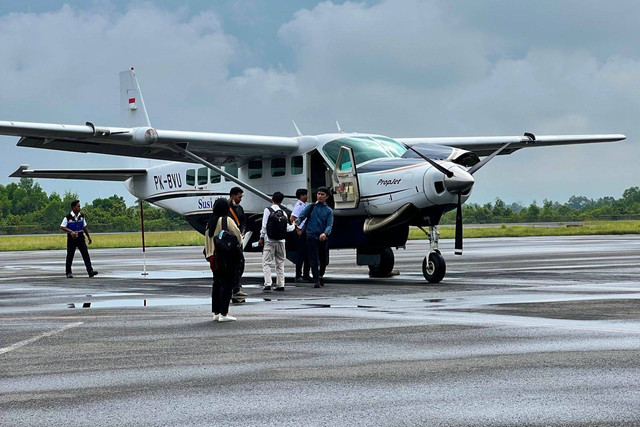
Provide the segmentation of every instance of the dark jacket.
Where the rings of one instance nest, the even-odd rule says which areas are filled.
[[[246,217],[243,209],[241,205],[235,205],[231,202],[230,207],[230,208],[237,217],[239,221],[239,223],[235,222],[238,227],[241,233],[245,233],[246,229]],[[229,217],[230,217],[235,220],[234,216],[230,212]]]
[[[317,202],[314,204],[307,205],[295,222],[299,225],[308,217],[306,228],[307,237],[317,239],[320,234],[325,233],[328,237],[331,232],[333,224],[333,212],[331,208],[324,203],[319,203]],[[311,212],[312,206],[314,207]]]

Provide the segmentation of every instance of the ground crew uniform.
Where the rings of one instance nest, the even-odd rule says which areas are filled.
[[[95,275],[92,266],[85,239],[84,231],[87,225],[84,213],[78,213],[77,215],[72,211],[67,215],[66,215],[61,224],[61,227],[65,227],[74,232],[77,232],[77,237],[74,238],[70,232],[67,236],[66,274],[71,277],[72,273],[72,264],[76,248],[79,249],[84,261],[86,269],[90,277]]]

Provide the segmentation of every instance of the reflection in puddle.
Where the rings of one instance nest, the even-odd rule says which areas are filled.
[[[87,302],[73,303],[68,303],[66,308],[111,308],[134,307],[153,307],[177,305],[202,305],[211,304],[211,298],[196,298],[174,297],[172,298],[160,298],[138,299],[117,299],[99,300]],[[268,299],[258,298],[246,298],[245,302],[263,302]]]

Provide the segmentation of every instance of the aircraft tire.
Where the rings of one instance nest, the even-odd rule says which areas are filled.
[[[369,273],[370,277],[388,277],[390,276],[394,266],[394,254],[391,248],[387,247],[382,250],[380,254],[380,265],[369,265]]]
[[[435,251],[428,254],[428,261],[426,256],[423,260],[422,267],[423,275],[429,283],[438,283],[444,278],[446,271],[446,265],[445,261],[443,257],[439,251]]]

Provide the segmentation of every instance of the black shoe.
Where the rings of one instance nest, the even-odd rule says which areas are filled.
[[[284,291],[285,289],[285,287],[284,286],[280,286],[273,289],[276,291]]]
[[[320,286],[323,287],[324,287],[324,279],[322,276],[320,279]]]
[[[232,298],[231,300],[232,304],[241,304],[246,302],[245,298],[239,297],[241,298]]]
[[[320,288],[322,286],[319,282],[314,284],[314,288]]]
[[[66,277],[69,278],[73,278],[73,277],[72,273],[66,273]]]
[[[303,280],[307,281],[305,282],[313,283],[314,281],[312,277],[308,276],[303,276]]]
[[[294,281],[297,283],[301,283],[306,281],[307,280],[300,276],[296,276]]]
[[[93,271],[88,272],[89,277],[93,277],[97,275],[98,273],[99,272],[95,270],[91,270]]]

